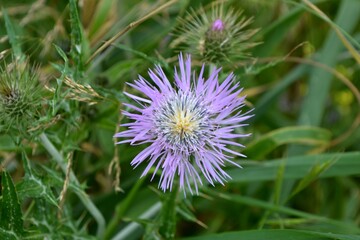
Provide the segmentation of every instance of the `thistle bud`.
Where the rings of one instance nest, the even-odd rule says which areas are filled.
[[[8,132],[15,131],[18,133],[25,133],[34,123],[38,116],[39,109],[41,105],[41,98],[40,89],[38,83],[38,76],[36,73],[36,68],[30,68],[28,62],[20,62],[15,60],[10,64],[5,64],[0,69],[0,109],[1,113],[0,118],[0,124],[1,128]]]
[[[257,33],[258,29],[245,29],[251,24],[254,19],[243,17],[241,11],[235,11],[231,9],[227,10],[224,9],[223,5],[216,5],[208,13],[202,8],[197,12],[193,11],[186,16],[185,18],[179,19],[180,25],[175,34],[177,36],[172,43],[171,47],[176,48],[181,51],[188,52],[192,54],[199,60],[203,62],[207,62],[216,64],[221,62],[223,66],[225,62],[232,62],[250,57],[248,50],[258,44],[249,40]]]

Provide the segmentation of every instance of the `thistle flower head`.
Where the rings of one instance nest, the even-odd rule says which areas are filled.
[[[229,148],[230,145],[241,147],[235,140],[249,135],[236,133],[235,129],[244,126],[243,122],[252,116],[239,110],[244,106],[244,97],[239,97],[240,92],[239,83],[235,83],[235,76],[231,73],[221,83],[218,81],[220,69],[214,69],[208,79],[204,80],[204,64],[199,75],[192,74],[190,54],[185,61],[180,53],[179,60],[180,73],[175,67],[174,82],[174,88],[160,66],[156,67],[155,71],[149,70],[150,82],[141,77],[133,83],[128,83],[132,88],[142,93],[146,97],[142,97],[128,93],[124,93],[135,101],[136,105],[125,103],[123,104],[136,112],[123,111],[123,114],[132,121],[121,125],[128,129],[118,133],[114,137],[125,138],[117,144],[128,143],[132,145],[145,144],[150,144],[132,160],[131,165],[136,167],[143,163],[148,163],[142,175],[146,175],[151,167],[155,167],[153,177],[158,170],[162,169],[159,187],[164,191],[172,188],[174,178],[178,176],[181,189],[189,189],[192,194],[193,185],[198,192],[198,184],[202,184],[202,176],[213,186],[216,181],[222,184],[230,177],[223,169],[226,162],[239,166],[231,160],[235,156],[243,156],[242,154]]]
[[[202,62],[216,63],[232,62],[250,57],[250,55],[247,50],[259,44],[250,40],[256,33],[258,29],[245,29],[251,24],[253,20],[252,18],[247,18],[242,16],[242,12],[231,9],[224,9],[223,4],[214,5],[208,13],[202,8],[197,12],[193,11],[184,18],[179,18],[179,23],[180,25],[175,33],[176,37],[172,43],[171,47],[191,53]]]
[[[0,124],[7,130],[12,129],[21,132],[25,132],[29,126],[33,123],[36,118],[41,100],[41,96],[39,94],[39,88],[37,84],[37,78],[36,69],[30,68],[28,62],[20,62],[15,59],[12,63],[0,68],[0,109],[1,113],[0,118]]]

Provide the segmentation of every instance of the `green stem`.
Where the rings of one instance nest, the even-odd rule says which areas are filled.
[[[112,218],[107,227],[105,231],[104,239],[108,239],[112,236],[119,224],[124,215],[125,212],[133,201],[145,178],[141,178],[135,185],[124,200],[116,206],[115,213],[114,217]]]
[[[74,191],[75,195],[76,194],[87,209],[94,218],[98,225],[97,234],[98,238],[99,237],[103,235],[105,228],[105,220],[101,213],[89,197],[84,191]],[[59,152],[54,146],[48,138],[45,133],[41,133],[40,138],[41,142],[44,147],[53,158],[59,166],[60,166],[64,173],[66,173],[66,170],[67,166],[62,155]],[[75,185],[79,186],[79,182],[76,177],[72,170],[70,174],[70,179]]]
[[[163,236],[164,239],[175,239],[176,225],[176,202],[178,191],[178,184],[179,183],[175,182],[174,183],[172,191],[165,196],[165,198],[161,212],[160,219],[159,233]]]

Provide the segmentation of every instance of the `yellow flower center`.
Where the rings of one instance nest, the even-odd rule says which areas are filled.
[[[208,119],[209,116],[205,106],[202,105],[201,98],[198,98],[190,93],[185,94],[180,92],[163,102],[161,106],[154,112],[154,133],[169,147],[181,151],[191,152],[197,149],[204,144],[204,140],[211,132],[211,126]]]
[[[173,132],[174,132],[180,135],[181,140],[182,139],[184,138],[184,134],[191,134],[195,128],[196,129],[198,126],[198,125],[197,121],[192,120],[191,117],[191,113],[187,112],[189,111],[178,110],[176,113],[175,115],[174,113],[173,122],[175,123],[173,126]]]

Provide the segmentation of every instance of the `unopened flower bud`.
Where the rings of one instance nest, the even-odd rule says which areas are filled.
[[[1,113],[0,118],[0,124],[1,128],[9,132],[11,131],[19,133],[26,133],[28,128],[32,127],[38,117],[39,108],[41,107],[41,95],[40,88],[37,81],[38,76],[36,72],[37,68],[31,68],[28,62],[20,62],[17,60],[13,60],[13,62],[9,64],[4,64],[4,67],[0,68],[0,109]]]
[[[177,48],[181,51],[190,53],[200,61],[212,63],[216,64],[221,63],[232,62],[247,58],[251,55],[248,52],[249,49],[257,45],[258,43],[250,41],[250,38],[252,38],[258,30],[256,29],[245,29],[252,23],[252,18],[243,17],[241,11],[235,11],[231,9],[224,9],[223,5],[220,4],[213,7],[211,11],[207,12],[202,8],[196,12],[194,11],[185,18],[179,20],[181,24],[176,33],[177,38],[172,43],[170,47]]]

